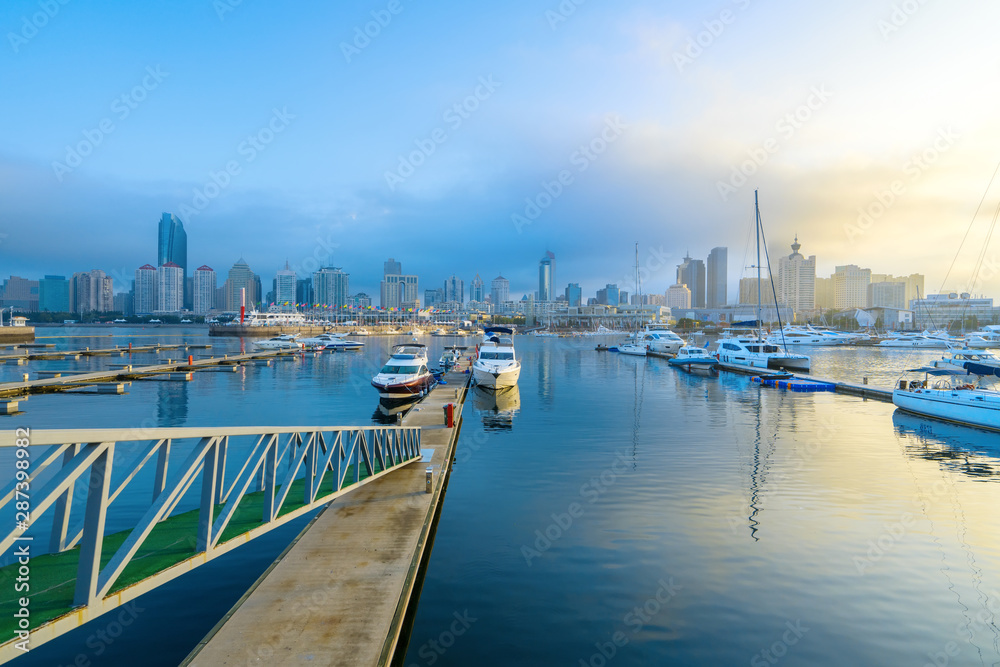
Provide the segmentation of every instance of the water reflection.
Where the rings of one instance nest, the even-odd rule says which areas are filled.
[[[476,385],[472,390],[473,405],[476,411],[481,414],[482,420],[485,430],[490,431],[509,430],[513,429],[513,422],[520,409],[521,405],[519,387],[515,386],[501,389],[494,391]]]
[[[160,381],[157,394],[157,414],[159,427],[178,427],[183,426],[187,423],[189,396],[187,381]]]
[[[892,416],[893,425],[898,434],[905,437],[904,443],[907,453],[913,456],[936,462],[956,472],[987,481],[1000,476],[1000,437],[994,432],[920,417],[897,409]]]
[[[419,398],[406,400],[380,399],[372,416],[372,423],[380,425],[395,425],[404,417],[407,412],[419,402]]]

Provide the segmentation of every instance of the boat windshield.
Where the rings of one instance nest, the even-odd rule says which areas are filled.
[[[385,374],[410,374],[415,372],[416,368],[413,366],[393,365],[387,364],[381,369],[380,373]]]
[[[511,352],[504,352],[482,351],[479,356],[480,359],[487,360],[513,360],[515,355]]]

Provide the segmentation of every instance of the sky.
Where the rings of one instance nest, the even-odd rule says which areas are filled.
[[[320,265],[339,266],[351,274],[351,290],[377,294],[384,260],[392,256],[420,278],[420,290],[439,287],[448,275],[509,278],[514,297],[537,289],[538,262],[548,249],[557,256],[556,287],[579,282],[588,297],[609,281],[633,290],[637,243],[644,292],[664,292],[685,254],[704,259],[713,246],[729,247],[729,297],[735,300],[737,279],[751,273],[755,188],[772,265],[798,235],[804,255],[817,255],[818,276],[850,263],[895,275],[925,273],[927,291],[970,291],[1000,298],[1000,242],[985,243],[1000,200],[1000,184],[991,181],[1000,159],[1000,46],[995,37],[1000,4],[964,0],[846,0],[837,3],[737,0],[704,3],[580,0],[509,0],[503,3],[403,0],[275,3],[256,0],[181,0],[130,4],[75,0],[6,0],[0,7],[0,276],[38,277],[101,268],[113,276],[120,291],[137,267],[156,260],[156,225],[164,210],[180,216],[189,236],[189,270],[206,263],[222,275],[242,256],[267,284],[286,261],[304,277]]]

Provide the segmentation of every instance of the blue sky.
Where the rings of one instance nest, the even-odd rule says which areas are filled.
[[[988,226],[983,214],[946,284],[944,278],[1000,155],[995,85],[1000,53],[993,31],[1000,8],[972,1],[798,3],[745,0],[704,3],[525,0],[476,4],[411,0],[341,3],[210,0],[146,3],[16,0],[0,6],[0,84],[5,92],[0,141],[0,274],[30,276],[101,268],[118,278],[155,259],[155,224],[164,210],[179,214],[188,232],[190,268],[207,263],[222,274],[242,255],[267,283],[286,260],[304,272],[321,260],[351,272],[353,291],[376,293],[383,260],[391,255],[421,277],[421,288],[438,287],[449,274],[509,277],[516,295],[537,287],[537,262],[548,248],[557,255],[559,287],[578,281],[587,293],[631,275],[636,241],[642,264],[667,254],[643,289],[663,292],[686,251],[703,259],[714,245],[729,246],[731,294],[743,268],[755,186],[773,252],[785,254],[795,232],[826,276],[836,264],[857,263],[882,273],[926,272],[928,288],[965,289]],[[1000,270],[977,283],[975,291],[1000,297]],[[527,225],[511,219],[531,211],[526,199],[546,204]],[[544,194],[561,175],[568,181],[550,201]],[[366,27],[376,36],[344,51]],[[72,166],[68,147],[91,151]],[[991,216],[1000,192],[995,187],[984,205]]]

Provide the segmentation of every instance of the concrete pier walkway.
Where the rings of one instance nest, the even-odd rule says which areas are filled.
[[[443,495],[459,429],[461,411],[469,380],[466,361],[445,376],[447,384],[439,385],[404,418],[403,426],[421,426],[421,445],[426,461],[413,463],[336,500],[327,506],[184,662],[193,666],[240,665],[386,665],[391,661],[398,644],[421,564],[425,557]],[[455,426],[449,429],[444,422],[444,408],[447,403],[455,403]],[[431,494],[426,492],[426,467],[433,467]]]

